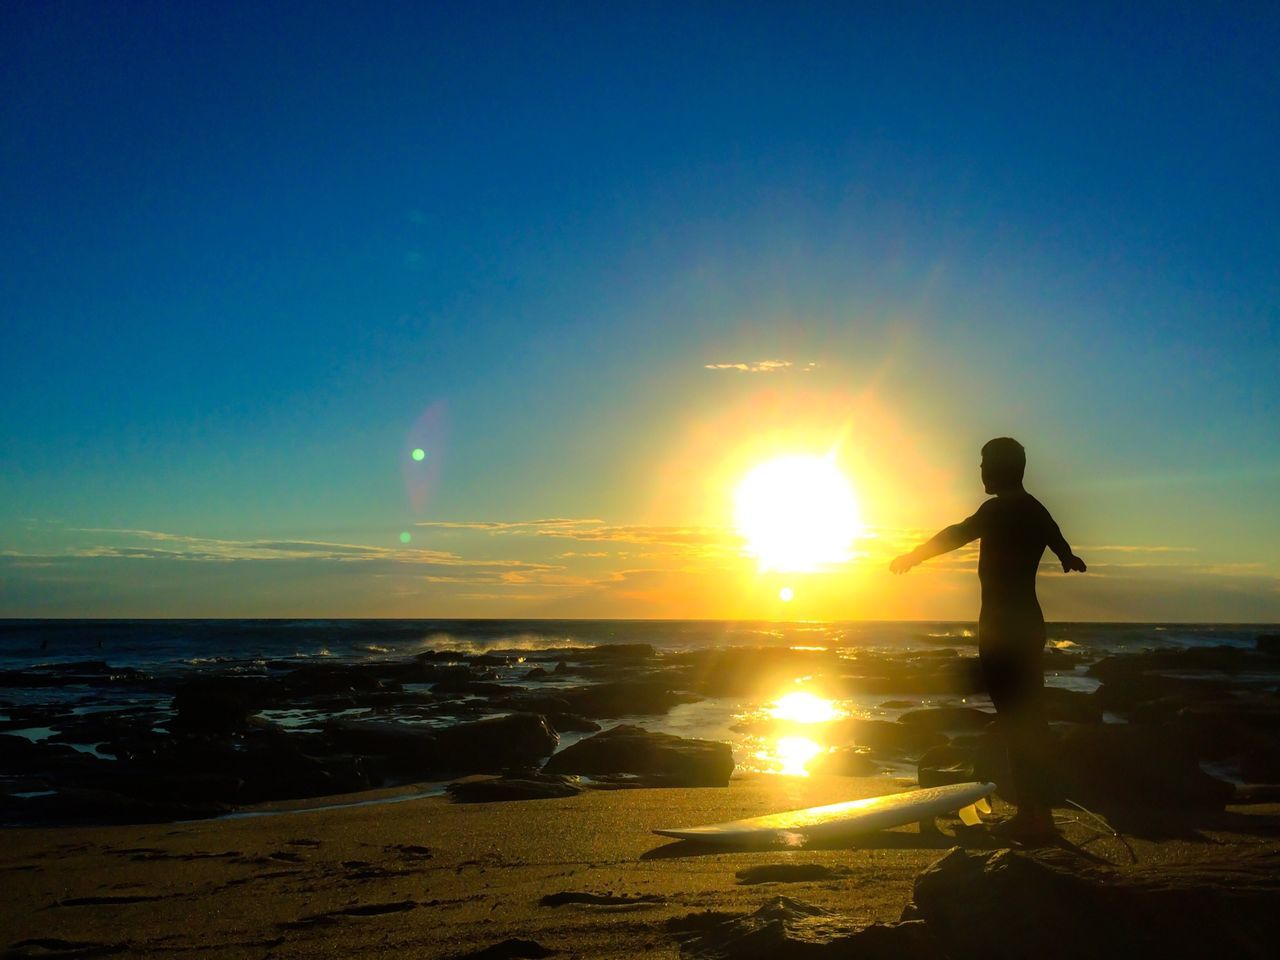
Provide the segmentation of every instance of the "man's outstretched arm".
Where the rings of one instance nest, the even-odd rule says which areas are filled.
[[[1075,572],[1087,572],[1087,566],[1081,558],[1075,555],[1056,523],[1046,509],[1045,516],[1047,523],[1046,543],[1059,559],[1064,573]]]
[[[909,552],[895,558],[890,565],[890,572],[897,574],[905,573],[914,566],[936,556],[956,549],[981,536],[980,516],[981,510],[964,521],[945,528],[929,540]]]

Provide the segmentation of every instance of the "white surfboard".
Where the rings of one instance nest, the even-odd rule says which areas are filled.
[[[684,828],[655,829],[654,833],[662,836],[713,843],[726,843],[775,838],[791,841],[797,839],[836,839],[927,820],[945,813],[958,812],[965,824],[972,825],[980,821],[979,812],[990,813],[990,806],[986,799],[996,788],[996,784],[972,782],[923,789],[709,825]]]

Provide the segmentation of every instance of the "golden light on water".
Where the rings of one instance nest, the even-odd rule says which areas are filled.
[[[807,692],[797,691],[779,697],[769,709],[768,713],[773,719],[808,724],[829,722],[839,718],[842,714],[831,701]]]
[[[754,741],[749,765],[761,772],[792,776],[808,776],[815,761],[827,754],[833,745],[829,741],[831,728],[824,726],[847,716],[833,701],[810,692],[793,690],[768,703],[756,716],[765,723],[769,732]]]
[[[810,738],[799,736],[789,736],[778,739],[771,759],[781,765],[777,772],[783,775],[798,776],[809,776],[807,764],[816,757],[826,752],[825,748]]]
[[[859,511],[850,483],[831,458],[811,455],[789,455],[770,460],[753,468],[738,486],[735,495],[735,521],[751,555],[756,557],[761,570],[788,572],[814,571],[824,565],[848,561],[853,539],[863,531]]]

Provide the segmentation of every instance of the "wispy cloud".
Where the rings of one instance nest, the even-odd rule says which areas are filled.
[[[77,528],[72,532],[98,535],[125,541],[66,546],[58,550],[40,554],[5,552],[9,556],[21,556],[28,559],[53,558],[86,558],[155,559],[216,562],[259,560],[328,561],[360,563],[377,561],[434,566],[508,568],[531,570],[559,569],[552,565],[518,560],[466,558],[452,552],[411,547],[388,547],[305,540],[248,539],[240,540],[199,537],[151,530],[111,528]]]
[[[1197,548],[1184,546],[1150,545],[1086,545],[1072,548],[1080,553],[1087,552],[1097,553],[1106,552],[1135,553],[1186,553],[1197,552]]]
[[[427,521],[416,524],[417,528],[476,531],[492,535],[543,537],[589,542],[612,542],[634,544],[663,544],[673,546],[737,547],[739,540],[729,528],[714,526],[680,525],[609,524],[597,519],[544,519],[527,521]]]
[[[704,364],[704,369],[713,370],[724,370],[748,373],[772,373],[786,371],[805,373],[809,372],[816,368],[817,364],[813,362],[798,364],[792,361],[778,360],[760,360],[748,362],[714,363]]]

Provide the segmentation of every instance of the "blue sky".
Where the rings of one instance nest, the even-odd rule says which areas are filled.
[[[0,199],[7,214],[0,283],[6,318],[0,415],[0,614],[165,614],[966,616],[973,593],[940,569],[907,587],[878,585],[879,553],[833,574],[864,585],[866,597],[774,610],[741,584],[714,490],[761,424],[811,447],[839,420],[869,522],[885,545],[957,519],[980,501],[975,451],[987,437],[1010,432],[1029,447],[1029,482],[1083,547],[1143,547],[1089,557],[1098,576],[1044,587],[1051,617],[1280,620],[1277,542],[1280,187],[1272,171],[1280,142],[1280,17],[1273,7],[1226,4],[1161,11],[1078,5],[1047,13],[1012,4],[947,14],[930,5],[787,4],[157,5],[27,4],[7,11],[2,46]],[[530,529],[440,525],[590,520],[624,539],[549,537]],[[660,531],[697,528],[718,545],[696,557]],[[428,472],[405,472],[406,449],[429,446]],[[790,362],[761,374],[707,365]]]

